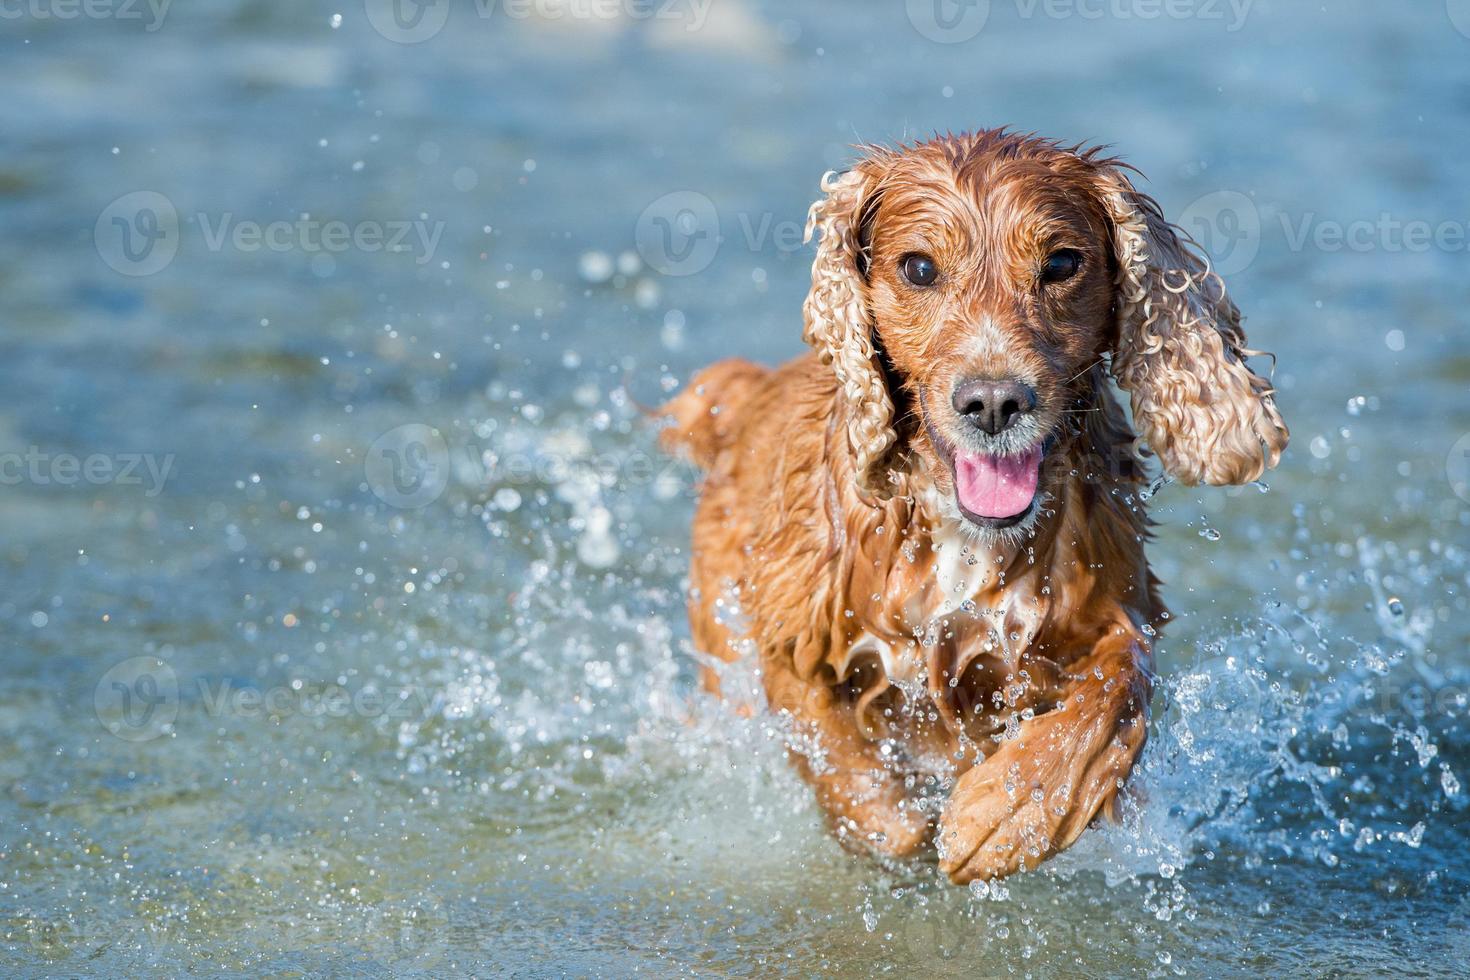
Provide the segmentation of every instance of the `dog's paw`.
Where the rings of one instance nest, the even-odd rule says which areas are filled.
[[[900,785],[891,779],[864,773],[848,773],[838,777],[828,776],[820,784],[819,797],[831,819],[832,827],[839,841],[850,850],[897,858],[910,857],[930,840],[933,819],[908,799]]]
[[[1025,722],[1017,735],[979,765],[964,773],[957,781],[941,820],[936,842],[943,870],[957,883],[996,878],[1038,865],[1042,860],[1071,844],[1122,788],[1145,737],[1141,719],[1126,718],[1113,722],[1071,715],[1065,710]]]

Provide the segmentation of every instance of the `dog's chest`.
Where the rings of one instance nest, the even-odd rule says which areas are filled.
[[[927,622],[959,611],[967,602],[973,603],[985,588],[995,582],[999,574],[995,553],[970,540],[948,522],[944,522],[932,538],[933,562],[929,588],[922,589],[914,596],[911,616],[915,621]]]
[[[1005,587],[1002,580],[1003,557],[949,522],[943,522],[926,537],[906,542],[888,575],[885,600],[872,626],[856,638],[844,659],[844,668],[865,654],[877,655],[889,680],[902,685],[935,684],[931,670],[957,677],[976,656],[996,656],[1013,664],[1034,635],[1040,618],[1034,603],[1026,602],[1022,589]]]

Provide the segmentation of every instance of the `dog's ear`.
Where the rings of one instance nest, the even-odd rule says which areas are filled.
[[[804,305],[804,338],[833,369],[838,383],[839,416],[854,458],[856,481],[860,490],[882,501],[890,498],[896,490],[891,473],[891,457],[897,438],[894,428],[894,405],[874,341],[874,327],[865,298],[868,254],[865,227],[874,215],[879,174],[870,161],[842,174],[827,172],[820,185],[826,195],[810,207],[804,241],[821,232],[812,272],[812,285]]]
[[[1277,463],[1290,435],[1274,402],[1272,384],[1249,368],[1246,359],[1263,353],[1247,348],[1239,311],[1228,296],[1223,282],[1189,240],[1166,221],[1156,201],[1136,191],[1116,163],[1101,164],[1095,179],[1111,222],[1117,267],[1116,344],[1111,367],[1119,386],[1130,393],[1135,423],[1169,475],[1187,484],[1229,485],[1250,482]]]

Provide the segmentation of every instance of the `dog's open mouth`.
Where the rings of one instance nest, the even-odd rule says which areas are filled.
[[[1019,523],[1034,505],[1040,481],[1040,468],[1045,448],[1039,444],[1021,454],[1006,456],[968,452],[957,449],[953,454],[952,463],[957,501],[964,515],[976,523],[993,527],[1007,527]]]
[[[919,394],[925,429],[940,458],[951,470],[958,509],[966,520],[982,528],[1001,529],[1021,525],[1034,511],[1040,498],[1041,468],[1047,454],[1057,441],[1055,435],[1044,437],[1018,453],[986,453],[963,448],[946,439],[928,418],[925,391],[921,388]]]

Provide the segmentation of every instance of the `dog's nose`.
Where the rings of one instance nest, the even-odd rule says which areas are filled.
[[[952,403],[956,411],[979,429],[991,435],[996,435],[1012,425],[1021,417],[1035,408],[1037,403],[1036,392],[1029,386],[1017,380],[968,379],[957,386],[952,397]]]

